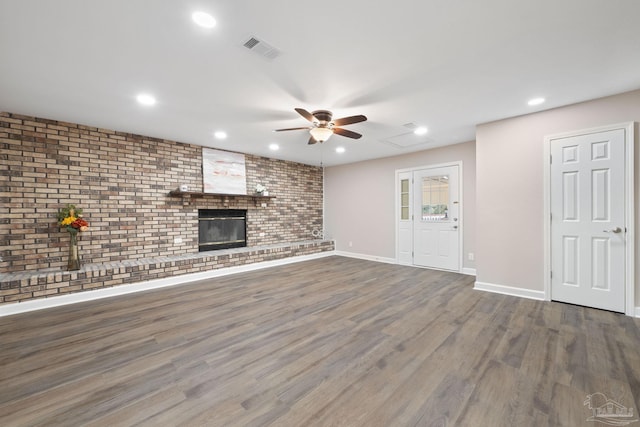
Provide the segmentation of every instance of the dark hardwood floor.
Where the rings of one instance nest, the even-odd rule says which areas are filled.
[[[336,257],[322,259],[214,279],[176,287],[0,318],[0,426],[425,426],[601,426],[586,419],[593,413],[584,403],[588,395],[599,392],[638,413],[640,394],[640,322],[628,316],[575,306],[523,299],[472,290],[474,277],[457,274]]]

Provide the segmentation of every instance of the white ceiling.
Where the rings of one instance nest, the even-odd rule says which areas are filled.
[[[640,88],[640,0],[489,0],[301,1],[194,0],[180,1],[135,0],[0,0],[0,110],[7,111],[312,164],[332,165],[401,154],[437,146],[473,140],[476,124]],[[365,135],[357,141],[335,135],[325,143],[308,147],[306,131],[274,133],[275,128],[306,126],[307,122],[294,111],[295,107],[333,110],[334,118],[357,114],[368,115],[369,121],[345,127]],[[276,60],[268,60],[241,45],[251,35],[282,51]],[[190,15],[198,9],[213,14],[219,24],[211,30],[195,26]],[[134,97],[143,91],[153,94],[159,100],[154,107],[139,106]],[[410,135],[406,123],[428,126],[429,133],[422,137]],[[536,107],[527,106],[527,99],[542,95],[548,102]],[[229,136],[223,142],[212,137],[215,130],[225,130]],[[280,151],[269,151],[269,143],[278,143]],[[344,154],[335,153],[337,145],[347,148]],[[389,144],[390,139],[408,147]]]

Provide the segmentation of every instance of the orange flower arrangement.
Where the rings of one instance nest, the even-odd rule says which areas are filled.
[[[83,232],[88,230],[89,224],[87,221],[82,218],[82,209],[76,208],[75,205],[69,204],[67,206],[59,211],[57,216],[60,227],[64,228],[70,233],[74,234],[79,231]]]

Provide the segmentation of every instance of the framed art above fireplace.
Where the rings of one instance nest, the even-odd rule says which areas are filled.
[[[246,178],[245,155],[243,154],[208,148],[202,148],[202,155],[203,189],[205,193],[225,194],[238,195],[246,194],[247,190],[246,185]]]

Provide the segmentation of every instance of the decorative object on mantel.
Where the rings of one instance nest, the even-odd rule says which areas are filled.
[[[255,188],[255,191],[257,195],[262,196],[268,196],[269,194],[266,187],[261,184],[257,184]]]
[[[189,190],[189,186],[186,184],[181,184],[179,188],[181,192],[188,192]]]
[[[80,258],[78,250],[78,233],[88,231],[89,223],[82,218],[82,209],[78,208],[75,205],[69,204],[66,207],[59,210],[57,216],[58,222],[60,227],[66,229],[70,236],[70,242],[68,260],[67,271],[80,270]]]
[[[245,158],[244,154],[212,149],[203,147],[202,152],[203,188],[204,193],[227,194],[246,194],[247,190],[246,185],[246,177]]]

